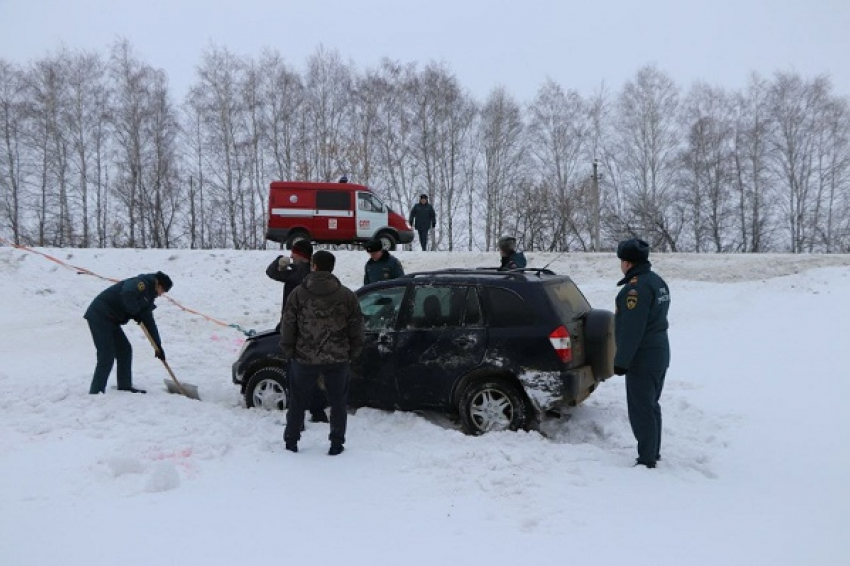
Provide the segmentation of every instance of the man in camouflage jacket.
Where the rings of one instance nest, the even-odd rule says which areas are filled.
[[[347,401],[351,362],[359,356],[363,346],[364,335],[362,314],[356,295],[342,284],[332,273],[335,262],[334,254],[326,251],[319,251],[313,254],[310,273],[288,298],[283,315],[280,344],[285,358],[291,361],[289,374],[290,396],[284,438],[287,451],[297,452],[307,404],[318,377],[323,375],[330,407],[330,455],[337,455],[343,451],[347,421]]]

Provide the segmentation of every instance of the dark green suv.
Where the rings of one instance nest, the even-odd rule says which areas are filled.
[[[437,409],[458,416],[465,432],[477,435],[492,430],[532,429],[544,414],[557,413],[586,399],[602,381],[613,375],[613,312],[592,308],[570,277],[539,268],[508,271],[455,269],[411,274],[401,278],[365,286],[357,291],[365,326],[365,344],[362,356],[354,362],[348,405],[405,410]],[[280,356],[278,332],[266,331],[248,339],[232,369],[233,382],[241,386],[248,407],[284,410],[287,402],[286,361]]]

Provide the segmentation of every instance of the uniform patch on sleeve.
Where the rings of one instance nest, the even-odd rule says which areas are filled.
[[[137,285],[137,288],[139,292],[144,292],[145,288],[145,284],[143,281],[139,281]]]
[[[630,279],[629,284],[636,284],[638,281],[638,277],[636,276],[634,276]]]
[[[627,294],[626,301],[626,305],[629,310],[633,309],[637,306],[638,300],[638,292],[635,290],[630,290]]]

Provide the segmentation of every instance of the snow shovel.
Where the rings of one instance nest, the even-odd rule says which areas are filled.
[[[162,362],[171,377],[171,381],[163,380],[169,393],[174,393],[181,394],[189,398],[200,400],[197,386],[186,383],[180,383],[172,370],[166,360],[162,359]],[[139,322],[139,324],[154,350],[158,353],[159,349],[143,322]]]

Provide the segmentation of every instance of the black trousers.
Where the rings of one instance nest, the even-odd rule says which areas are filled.
[[[91,318],[87,320],[97,353],[97,362],[90,388],[90,394],[104,393],[113,365],[117,359],[117,385],[119,389],[129,389],[132,385],[132,347],[121,326],[105,318]]]
[[[304,364],[293,360],[290,365],[289,382],[290,396],[284,438],[285,442],[299,442],[304,422],[305,412],[311,403],[319,376],[323,375],[330,409],[330,433],[328,437],[332,444],[344,444],[347,424],[347,404],[350,376],[350,363],[334,364]]]
[[[630,369],[626,376],[627,405],[630,423],[634,435],[637,441],[638,461],[644,463],[656,462],[660,457],[660,452],[662,432],[662,416],[659,401],[663,388],[666,375],[666,369],[640,368]]]
[[[418,230],[419,239],[422,251],[427,251],[427,246],[429,230],[425,229],[426,230]]]

